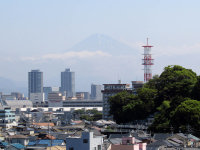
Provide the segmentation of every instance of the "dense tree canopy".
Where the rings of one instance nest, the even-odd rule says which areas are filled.
[[[192,93],[192,98],[198,100],[200,100],[200,76],[198,76],[197,79],[197,81],[194,86]]]
[[[164,71],[162,72],[160,76],[156,87],[158,91],[158,101],[157,105],[160,105],[164,100],[168,100],[172,101],[174,98],[179,96],[184,97],[191,97],[191,93],[196,82],[197,82],[197,78],[196,73],[189,69],[186,69],[180,66],[174,65],[175,66],[171,66],[165,67]]]
[[[130,109],[132,109],[131,105],[130,104],[136,100],[136,96],[127,92],[128,91],[124,91],[120,93],[118,93],[118,94],[114,96],[109,99],[110,107],[110,114],[113,115],[114,120],[118,123],[124,123],[130,121],[130,119],[128,117],[129,113],[128,113]]]
[[[114,120],[118,123],[123,123],[141,119],[143,119],[149,115],[155,113],[155,119],[153,125],[148,129],[158,132],[168,132],[172,126],[177,131],[189,124],[195,129],[199,129],[200,123],[200,101],[195,101],[200,99],[200,77],[197,76],[196,73],[189,69],[187,69],[177,65],[165,67],[160,76],[156,75],[140,89],[139,89],[135,95],[125,92],[120,93],[115,96],[111,97],[109,101],[111,106],[110,113],[114,116]],[[191,125],[191,123],[194,124],[196,125]],[[193,101],[192,99],[197,99]]]
[[[191,99],[183,102],[179,105],[177,107],[173,113],[172,116],[171,123],[176,130],[177,130],[181,127],[184,127],[185,130],[187,126],[190,126],[195,129],[200,129],[200,102],[196,100],[191,100]]]
[[[136,120],[141,120],[145,118],[154,111],[154,99],[156,96],[156,92],[158,92],[154,89],[143,88],[139,90],[138,89],[138,94],[136,95],[131,94],[126,91],[121,92],[114,96],[109,99],[110,107],[110,114],[112,114],[114,119],[117,123],[123,123],[130,122]]]

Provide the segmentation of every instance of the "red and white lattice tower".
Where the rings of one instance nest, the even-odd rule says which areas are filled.
[[[144,82],[148,82],[151,78],[152,80],[152,72],[151,67],[153,64],[153,60],[151,54],[151,47],[154,47],[149,45],[148,44],[148,37],[147,40],[147,45],[141,47],[144,47],[144,52],[143,56],[144,54],[144,59],[142,59],[143,63],[142,61],[142,65],[144,65]]]

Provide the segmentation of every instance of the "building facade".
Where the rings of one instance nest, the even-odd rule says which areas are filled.
[[[143,81],[132,81],[132,88],[135,94],[136,94],[137,90],[143,87],[144,83]]]
[[[12,112],[10,107],[4,107],[4,108],[0,110],[0,127],[2,127],[6,129],[12,128],[15,124],[16,127],[15,118],[15,113]]]
[[[62,96],[62,93],[58,92],[52,92],[48,94],[48,106],[51,107],[63,107],[63,101],[65,100],[65,96]]]
[[[45,101],[49,100],[48,99],[48,94],[52,92],[52,87],[43,87],[44,97]]]
[[[91,99],[100,100],[102,99],[102,95],[101,90],[102,90],[101,85],[92,84],[91,87]]]
[[[67,143],[66,144],[66,150],[102,150],[103,141],[103,137],[99,136],[100,137],[94,137],[93,132],[82,132],[82,136],[80,137],[70,137],[66,138]]]
[[[113,118],[109,113],[110,110],[110,106],[108,101],[109,97],[116,95],[116,94],[126,90],[127,91],[132,92],[131,87],[130,89],[130,84],[104,84],[104,90],[102,90],[103,96],[103,119],[106,120],[112,120]]]
[[[28,73],[28,95],[30,99],[30,93],[43,93],[43,72],[42,72],[39,70],[32,70],[32,71]]]
[[[67,69],[63,72],[61,72],[61,91],[62,93],[66,93],[66,95],[64,96],[71,97],[75,97],[75,72],[71,72],[70,69]]]
[[[79,100],[83,100],[84,98],[84,93],[82,92],[76,92],[76,98]]]
[[[34,105],[39,106],[40,106],[41,103],[44,103],[44,93],[30,93],[30,99]]]
[[[102,99],[101,101],[93,100],[65,100],[67,101],[63,101],[63,107],[81,107],[79,108],[83,107],[87,108],[85,107],[92,107],[90,108],[97,107],[102,107],[103,103]]]

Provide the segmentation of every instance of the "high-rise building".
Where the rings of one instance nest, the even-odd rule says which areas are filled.
[[[42,72],[39,70],[32,70],[32,71],[28,73],[28,95],[30,99],[30,94],[33,93],[43,93],[43,72]]]
[[[102,100],[101,85],[98,85],[92,84],[91,87],[91,99],[100,100]]]
[[[66,93],[66,96],[69,97],[75,97],[75,72],[71,72],[70,69],[67,69],[63,72],[61,72],[61,91],[62,93]]]

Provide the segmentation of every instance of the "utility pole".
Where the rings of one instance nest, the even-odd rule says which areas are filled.
[[[170,128],[172,136],[173,136],[173,127],[171,126]]]

